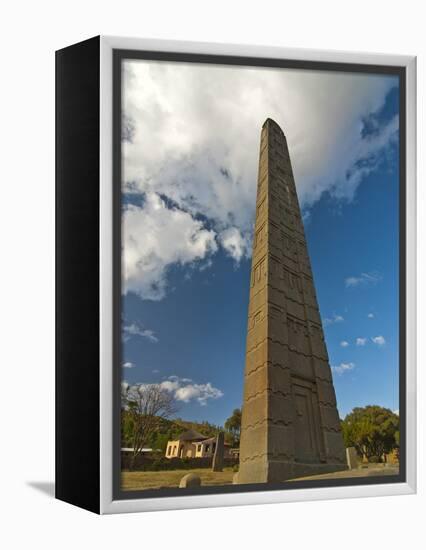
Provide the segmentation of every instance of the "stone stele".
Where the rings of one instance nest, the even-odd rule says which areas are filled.
[[[306,475],[312,475],[347,469],[346,459],[332,379],[301,215],[286,138],[280,127],[270,118],[262,126],[249,302],[245,375],[238,483],[279,482]]]
[[[216,443],[215,450],[212,463],[212,471],[219,472],[223,470],[224,456],[224,432],[219,432],[216,438]]]
[[[348,447],[350,448],[346,448],[346,455],[348,468],[351,470],[353,469],[357,469],[359,466],[359,462],[357,453],[355,447]]]

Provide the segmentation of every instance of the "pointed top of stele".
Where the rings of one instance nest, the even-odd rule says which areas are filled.
[[[272,118],[267,118],[264,123],[263,122],[262,128],[266,126],[267,125],[278,128],[280,132],[284,134],[283,130],[282,129],[279,125],[279,124],[275,122]]]

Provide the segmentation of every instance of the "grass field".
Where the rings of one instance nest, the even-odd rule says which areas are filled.
[[[121,477],[123,490],[133,490],[156,489],[163,487],[177,488],[182,477],[189,473],[193,473],[200,476],[202,486],[221,485],[227,485],[232,484],[234,473],[231,468],[226,468],[221,472],[214,472],[209,469],[175,470],[169,471],[158,471],[146,472],[138,471],[134,472],[124,471]],[[361,477],[382,476],[397,475],[399,471],[398,465],[386,466],[379,464],[371,464],[364,468],[359,468],[355,470],[349,470],[313,476],[301,477],[290,481],[332,479],[359,478]]]
[[[232,483],[234,473],[231,468],[226,468],[221,472],[214,472],[209,469],[175,470],[169,471],[136,471],[132,472],[128,471],[123,471],[121,477],[123,490],[135,490],[154,489],[162,487],[179,487],[179,483],[182,477],[189,473],[193,473],[200,476],[201,480],[202,486],[215,485],[227,485]]]

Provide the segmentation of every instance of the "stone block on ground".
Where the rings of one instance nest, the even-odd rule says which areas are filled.
[[[201,479],[198,475],[191,473],[189,473],[182,477],[179,484],[179,488],[182,488],[197,487],[201,486]]]

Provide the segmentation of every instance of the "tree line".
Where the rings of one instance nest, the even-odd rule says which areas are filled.
[[[192,422],[177,418],[171,418],[178,410],[173,394],[156,384],[140,385],[123,388],[122,397],[121,436],[121,446],[132,449],[133,461],[141,453],[143,448],[149,448],[165,453],[168,440],[176,440],[183,431],[192,429],[208,437],[214,437],[222,430],[225,434],[225,441],[233,447],[239,447],[241,427],[241,409],[236,408],[222,426],[212,424],[206,421],[200,422]],[[363,407],[355,407],[341,422],[341,426],[345,447],[355,447],[360,457],[364,456],[370,461],[381,461],[384,454],[399,448],[399,416],[389,409],[374,405]]]

